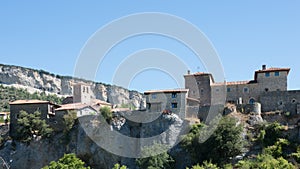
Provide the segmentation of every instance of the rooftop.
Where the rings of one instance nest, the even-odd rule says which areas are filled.
[[[166,89],[162,90],[149,90],[144,92],[144,94],[159,93],[185,93],[189,91],[189,89]]]
[[[8,103],[12,105],[23,104],[44,104],[42,103],[54,104],[49,101],[37,100],[17,100],[15,101]]]
[[[111,106],[111,103],[106,102],[98,99],[93,99],[92,102],[93,105],[99,105],[97,104],[101,105],[104,105]]]
[[[55,111],[68,110],[76,110],[86,108],[84,107],[89,107],[89,105],[81,103],[72,103],[68,104],[60,105],[62,106],[58,108],[54,110],[57,110]]]

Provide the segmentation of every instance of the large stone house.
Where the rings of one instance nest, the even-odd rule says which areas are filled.
[[[201,107],[214,105],[219,104],[223,104],[226,102],[238,104],[253,104],[257,102],[261,103],[262,111],[272,111],[277,110],[288,111],[292,113],[300,113],[300,91],[287,91],[287,78],[291,68],[268,68],[264,64],[260,70],[255,71],[253,80],[219,83],[215,82],[212,74],[208,73],[200,73],[190,74],[188,70],[188,74],[184,75],[185,81],[185,88],[189,89],[188,98],[188,106],[199,106]],[[223,95],[224,99],[220,99]]]
[[[48,101],[34,100],[16,100],[18,101],[11,102],[10,105],[10,135],[13,139],[14,138],[18,135],[16,135],[16,130],[18,126],[17,121],[19,117],[20,111],[25,111],[28,113],[34,113],[35,111],[39,111],[41,114],[41,119],[45,119],[48,123],[50,120],[51,116],[54,116],[55,114],[55,109],[61,106],[57,105]]]
[[[67,98],[67,104],[58,105],[48,101],[36,100],[18,100],[10,103],[10,136],[15,139],[17,131],[16,133],[18,124],[17,123],[20,111],[25,111],[28,113],[33,113],[37,110],[41,112],[41,119],[44,119],[51,126],[57,131],[62,131],[62,126],[63,116],[69,111],[76,111],[78,117],[87,115],[91,115],[99,113],[100,108],[104,106],[113,107],[110,103],[93,98],[93,93],[90,89],[89,85],[85,84],[74,84],[73,96]]]
[[[179,115],[185,115],[186,109],[186,100],[188,92],[188,89],[172,89],[170,90],[152,90],[146,91],[144,92],[146,99],[146,110],[152,112],[166,112],[166,113],[170,112],[175,113]]]

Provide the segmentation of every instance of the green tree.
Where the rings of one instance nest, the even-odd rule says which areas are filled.
[[[172,169],[173,167],[174,160],[173,159],[167,152],[167,147],[163,145],[159,144],[155,144],[152,146],[143,148],[142,153],[146,158],[141,158],[136,160],[137,164],[140,168],[147,169]],[[155,152],[160,152],[163,151],[163,153],[156,155],[157,153]]]
[[[121,165],[117,163],[117,165],[116,163],[112,169],[127,169],[127,167],[123,165],[121,167]]]
[[[253,160],[242,160],[238,162],[239,163],[235,165],[235,167],[245,169],[257,169],[255,168],[262,169],[272,169],[276,168],[281,169],[296,169],[296,167],[292,164],[288,162],[288,161],[281,157],[277,158],[277,159],[272,156],[268,154],[260,154]]]
[[[192,168],[190,169],[219,169],[219,167],[217,165],[210,162],[204,161],[203,165],[196,164],[198,165],[192,166]]]
[[[76,111],[72,110],[73,111],[67,111],[67,112],[63,117],[63,121],[65,126],[64,131],[65,133],[69,131],[71,130],[69,129],[73,129],[72,128],[75,123],[76,118],[77,120],[77,115]]]
[[[66,154],[60,159],[57,162],[53,161],[47,166],[46,166],[41,169],[90,169],[90,167],[85,167],[85,163],[80,159],[76,157],[76,155],[72,153],[73,154]]]
[[[274,123],[269,123],[265,124],[260,127],[261,131],[258,137],[258,139],[265,147],[269,146],[274,145],[278,138],[282,138],[283,136],[282,131],[284,128],[281,124],[277,122],[272,122]]]
[[[278,139],[278,140],[275,144],[264,149],[264,153],[267,154],[271,155],[275,158],[278,158],[285,155],[283,153],[283,148],[289,145],[289,144],[288,140],[284,139]]]
[[[200,142],[200,138],[205,134],[206,126],[202,125],[193,126],[191,132],[184,138],[182,143],[183,147],[187,149],[190,153],[194,163],[201,163],[204,161],[211,161],[219,165],[227,163],[231,160],[229,159],[233,157],[240,154],[243,146],[242,130],[243,130],[241,125],[237,125],[236,119],[229,117],[224,117],[220,120],[216,129],[212,135],[203,143]]]
[[[41,112],[37,111],[36,111],[33,113],[28,113],[24,111],[20,111],[19,117],[17,122],[18,126],[17,127],[17,131],[19,136],[19,140],[20,140],[24,142],[29,142],[34,138],[40,136],[43,138],[45,137],[49,137],[51,134],[53,130],[46,122],[46,121],[41,119]]]
[[[110,107],[106,106],[102,107],[101,106],[100,111],[101,115],[104,117],[104,120],[105,118],[107,122],[110,122],[112,119],[112,113]]]

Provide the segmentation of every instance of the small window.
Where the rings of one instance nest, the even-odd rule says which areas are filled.
[[[270,77],[270,72],[266,72],[265,75],[265,77]]]
[[[177,103],[173,103],[171,104],[172,108],[177,108]]]
[[[204,93],[204,89],[202,87],[200,91],[201,93],[202,95]]]
[[[250,90],[246,87],[243,89],[244,93],[248,93],[249,91]]]
[[[152,99],[156,99],[157,97],[157,95],[156,94],[152,94]]]
[[[177,93],[172,93],[172,98],[176,98],[177,97]]]
[[[283,101],[279,101],[278,104],[279,105],[283,105]]]
[[[231,88],[227,88],[227,92],[231,92]]]
[[[276,75],[274,76],[279,76],[281,74],[278,72],[273,73]]]
[[[83,94],[85,91],[85,87],[83,87]]]
[[[268,92],[269,90],[269,88],[265,88],[265,92]]]
[[[296,99],[292,99],[291,101],[292,103],[296,103]]]
[[[89,92],[89,88],[87,86],[86,91],[88,94]]]
[[[219,88],[218,89],[217,87],[216,92],[219,92]]]
[[[197,81],[198,86],[200,84],[202,83],[199,81]]]

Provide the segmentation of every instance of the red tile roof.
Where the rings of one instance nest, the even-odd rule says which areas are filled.
[[[12,105],[17,104],[39,104],[46,103],[53,104],[49,101],[37,100],[17,100],[9,103],[10,104],[14,104]]]
[[[111,103],[106,102],[101,100],[95,99],[93,99],[92,102],[93,105],[98,105],[96,104],[102,105],[106,105],[111,106]]]
[[[257,75],[258,73],[273,72],[283,71],[287,71],[287,74],[289,74],[290,68],[274,68],[270,67],[272,68],[268,68],[264,70],[259,70],[255,71],[255,74],[254,79],[257,80]]]
[[[68,110],[75,110],[82,109],[86,107],[90,107],[86,104],[80,103],[72,103],[70,104],[65,104],[60,106],[62,107],[60,107],[54,110],[57,110],[55,111]]]
[[[187,74],[183,76],[210,76],[211,79],[214,83],[214,79],[212,74],[211,73],[201,72],[197,72],[193,74]]]
[[[10,114],[10,112],[0,112],[0,115],[6,115]]]
[[[144,94],[157,93],[181,93],[190,91],[187,89],[167,89],[165,90],[149,90],[144,92]]]
[[[272,67],[264,70],[258,70],[254,72],[257,73],[270,72],[281,71],[287,71],[289,74],[290,68],[274,68]]]

